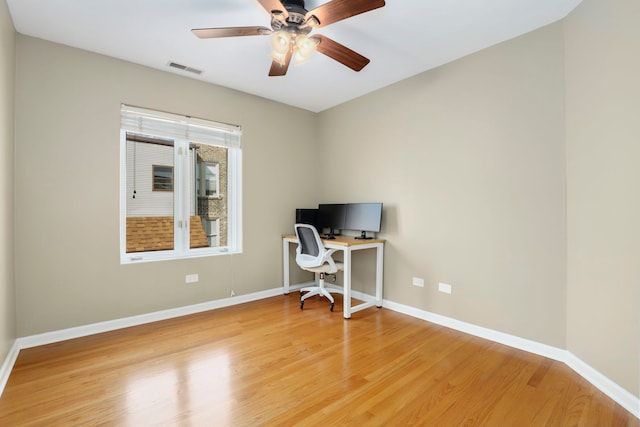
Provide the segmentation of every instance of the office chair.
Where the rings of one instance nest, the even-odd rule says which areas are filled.
[[[303,309],[305,299],[315,295],[325,296],[331,302],[330,309],[332,312],[334,308],[334,299],[325,284],[324,279],[326,274],[333,274],[344,268],[343,263],[334,261],[332,255],[336,250],[334,249],[326,250],[317,230],[313,225],[297,223],[295,226],[295,231],[298,241],[298,246],[296,250],[296,262],[302,269],[319,274],[319,280],[317,286],[306,287],[301,289],[300,309]],[[343,293],[342,289],[330,288],[333,293]]]

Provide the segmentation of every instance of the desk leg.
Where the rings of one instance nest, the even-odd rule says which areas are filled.
[[[343,278],[344,286],[343,292],[344,294],[343,311],[343,315],[345,319],[349,319],[351,316],[351,250],[347,249],[343,250],[344,276]]]
[[[290,282],[289,269],[289,246],[290,246],[288,241],[283,239],[283,281],[284,293],[285,295],[289,293]]]
[[[376,263],[376,305],[378,308],[382,307],[383,295],[383,277],[384,249],[384,245],[380,244],[377,248],[376,253],[377,258]]]

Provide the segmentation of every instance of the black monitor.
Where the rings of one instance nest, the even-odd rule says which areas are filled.
[[[298,208],[296,211],[296,217],[295,222],[297,223],[310,224],[317,228],[318,216],[318,209],[314,209]]]
[[[383,203],[351,203],[346,206],[346,216],[344,229],[361,231],[360,239],[367,239],[372,237],[366,237],[366,231],[380,233],[381,225]]]
[[[335,231],[345,229],[346,204],[320,204],[318,207],[318,229],[328,228],[330,230],[328,238],[330,239],[335,238]]]

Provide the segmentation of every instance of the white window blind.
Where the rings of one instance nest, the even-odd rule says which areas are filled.
[[[121,126],[124,131],[152,135],[162,135],[169,138],[184,139],[191,141],[231,148],[240,148],[242,131],[239,126],[209,121],[191,117],[168,113],[149,110],[143,108],[130,106],[122,104],[121,109]]]

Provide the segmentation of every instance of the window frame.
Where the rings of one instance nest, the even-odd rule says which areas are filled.
[[[182,259],[242,253],[242,164],[241,127],[217,122],[134,107],[122,104],[121,109],[120,148],[120,263],[124,264],[168,260]],[[127,193],[127,132],[162,138],[171,138],[174,142],[173,188],[174,200],[174,248],[169,250],[137,252],[126,253]],[[190,207],[192,192],[196,184],[190,185],[190,180],[195,180],[189,156],[191,142],[227,147],[227,155],[227,245],[221,247],[189,248],[190,230]],[[152,123],[150,130],[141,124],[139,130],[135,130],[137,114],[141,117],[140,122],[150,119]],[[175,124],[177,129],[186,128],[185,134],[181,136],[175,129],[171,128],[170,124]],[[159,131],[153,131],[153,121],[157,118],[160,124]],[[207,140],[207,132],[211,132],[215,136]],[[220,194],[219,184],[220,178],[218,173],[218,194]],[[162,131],[168,125],[168,131]]]

